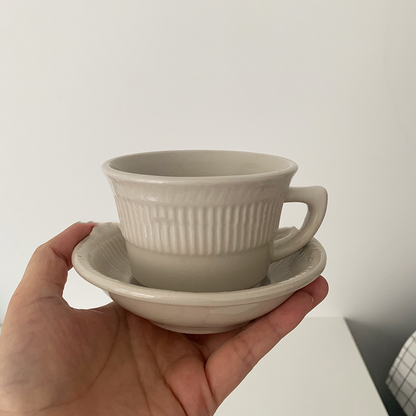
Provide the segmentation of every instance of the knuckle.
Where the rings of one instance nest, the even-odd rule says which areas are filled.
[[[44,255],[47,250],[47,244],[45,243],[36,248],[33,254],[33,257],[38,256]]]
[[[241,362],[247,369],[251,370],[257,362],[257,360],[252,348],[248,342],[244,337],[240,337],[235,340],[234,345],[234,350],[236,354],[239,358]]]
[[[266,322],[273,335],[273,337],[277,343],[278,342],[286,335],[282,332],[282,330],[279,326],[274,320],[269,317]]]

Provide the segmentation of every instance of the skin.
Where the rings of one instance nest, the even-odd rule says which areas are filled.
[[[90,233],[94,224],[77,223],[37,249],[30,260],[24,275],[10,302],[0,338],[0,415],[98,415],[102,416],[111,415],[171,415],[204,416],[213,415],[220,404],[236,387],[263,356],[300,323],[305,316],[327,296],[328,288],[326,280],[321,276],[312,283],[294,294],[278,308],[241,329],[214,335],[184,335],[164,330],[112,303],[95,309],[81,310],[71,308],[62,296],[68,270],[72,267],[71,254],[76,244]]]

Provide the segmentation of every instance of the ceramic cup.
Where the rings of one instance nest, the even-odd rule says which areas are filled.
[[[293,161],[273,155],[232,151],[187,150],[141,153],[114,158],[104,163],[102,169],[109,181],[114,195],[119,215],[121,232],[125,240],[132,273],[136,280],[148,287],[163,289],[198,292],[228,291],[246,289],[254,286],[266,276],[270,263],[288,256],[306,245],[321,225],[327,207],[327,194],[325,189],[319,186],[307,187],[289,187],[291,180],[297,170],[297,165]],[[284,202],[301,202],[307,204],[307,216],[300,230],[283,239],[275,241]]]

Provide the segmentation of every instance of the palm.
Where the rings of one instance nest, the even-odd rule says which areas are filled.
[[[216,400],[211,391],[206,363],[213,351],[231,337],[233,333],[205,336],[187,336],[164,330],[126,311],[114,303],[93,310],[77,310],[70,308],[63,299],[47,297],[25,307],[19,308],[15,317],[22,324],[18,339],[13,340],[14,345],[25,345],[29,343],[37,348],[16,351],[16,358],[22,365],[21,371],[25,371],[26,363],[33,362],[38,363],[26,377],[31,383],[13,383],[13,396],[26,398],[26,402],[33,408],[53,411],[58,408],[70,410],[94,407],[100,415],[113,415],[124,408],[123,414],[137,414],[139,408],[144,415],[144,408],[150,414],[163,414],[164,409],[170,408],[173,414],[213,414],[217,406]],[[35,313],[48,319],[34,322],[25,318]],[[45,339],[49,340],[48,353],[44,349]]]
[[[26,273],[10,304],[0,344],[0,409],[12,412],[36,412],[40,414],[155,415],[212,415],[220,403],[238,384],[258,361],[279,339],[296,326],[311,307],[310,292],[318,303],[325,297],[327,289],[322,277],[305,290],[301,291],[280,307],[279,320],[275,311],[243,330],[235,330],[228,333],[206,336],[187,336],[164,330],[112,303],[100,308],[88,310],[73,310],[61,297],[64,281],[57,294],[55,276],[64,268],[62,258],[68,258],[68,252],[50,259],[41,273],[48,286],[41,286],[32,276],[31,264],[36,262],[36,254],[29,265]],[[82,235],[78,235],[74,235],[74,243],[67,242],[69,253]],[[31,289],[37,295],[30,302],[26,300]],[[45,276],[51,269],[55,273]],[[55,255],[59,248],[52,249]]]

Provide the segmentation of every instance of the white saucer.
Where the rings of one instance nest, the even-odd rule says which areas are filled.
[[[133,277],[131,273],[124,239],[116,223],[103,223],[97,225],[89,236],[77,245],[71,258],[75,269],[84,279],[107,292],[114,301],[131,312],[147,319],[163,328],[182,333],[215,333],[234,329],[269,312],[281,304],[292,294],[317,278],[324,269],[326,262],[326,254],[324,248],[316,239],[312,239],[305,247],[287,258],[271,264],[267,277],[255,288],[237,291],[210,293],[183,292],[157,289],[141,286]],[[279,233],[284,236],[291,232],[291,229],[282,229]]]

